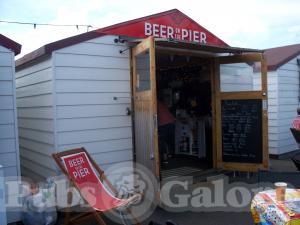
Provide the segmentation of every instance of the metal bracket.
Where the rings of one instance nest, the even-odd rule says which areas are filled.
[[[122,54],[126,51],[130,49],[131,48],[127,48],[123,50],[119,50],[119,53]]]
[[[126,109],[126,115],[129,116],[133,113],[132,112],[130,108],[128,106]]]

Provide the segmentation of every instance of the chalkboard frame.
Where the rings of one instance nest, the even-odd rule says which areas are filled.
[[[222,138],[222,161],[226,163],[230,162],[239,163],[248,163],[263,164],[263,123],[262,112],[263,108],[261,99],[225,99],[221,101],[221,116]]]
[[[268,101],[267,78],[267,64],[266,59],[262,53],[262,52],[246,52],[243,54],[224,56],[217,57],[215,60],[215,76],[212,76],[212,81],[214,89],[214,94],[215,101],[213,101],[212,107],[214,116],[213,117],[213,123],[214,131],[213,129],[214,151],[214,167],[221,169],[226,170],[254,172],[260,170],[260,169],[265,170],[269,169],[269,162],[268,139],[268,106],[267,99]],[[262,163],[251,163],[229,162],[223,162],[222,157],[222,136],[221,113],[221,101],[227,99],[258,99],[262,101],[263,110],[262,113],[262,128],[263,150],[263,158]],[[261,72],[261,90],[249,91],[243,91],[221,92],[220,87],[221,80],[220,77],[220,66],[224,64],[233,64],[236,63],[246,63],[249,65],[257,65],[256,70],[257,73]],[[255,64],[256,61],[259,64]]]

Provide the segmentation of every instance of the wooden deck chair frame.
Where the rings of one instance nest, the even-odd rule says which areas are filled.
[[[116,195],[118,194],[117,190],[115,188],[105,175],[103,170],[101,170],[97,163],[96,163],[86,150],[85,148],[76,148],[78,149],[74,149],[63,151],[64,152],[53,153],[52,156],[59,167],[63,173],[67,176],[71,183],[71,185],[77,189],[80,194],[80,190],[76,187],[75,182],[71,176],[70,176],[65,167],[62,161],[62,157],[74,154],[83,153],[85,153],[87,156],[92,165],[98,173],[101,181],[106,183],[110,190]],[[90,207],[92,211],[80,213],[78,215],[71,217],[70,215],[71,209],[70,211],[73,196],[71,192],[69,192],[67,196],[67,204],[68,204],[67,208],[65,212],[64,225],[75,224],[77,224],[92,217],[94,217],[98,223],[102,225],[106,225],[106,222],[102,219],[101,215],[104,215],[105,212],[98,211],[92,207]],[[134,216],[129,208],[125,209],[131,215],[133,219],[135,224],[140,225],[142,225],[141,224],[135,216],[134,218]],[[84,199],[83,199],[86,203],[87,204],[88,204]]]

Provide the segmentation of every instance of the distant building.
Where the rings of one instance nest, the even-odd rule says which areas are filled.
[[[299,101],[300,91],[299,87],[300,73],[299,67],[300,59],[300,44],[291,45],[268,49],[264,53],[267,59],[268,69],[268,101],[269,123],[269,153],[273,155],[279,155],[299,149],[290,131],[290,126],[292,121],[296,116],[296,110],[299,105]]]
[[[16,107],[16,99],[15,76],[15,63],[14,59],[15,55],[19,54],[21,50],[21,45],[4,36],[0,34],[0,164],[3,170],[5,178],[13,177],[14,181],[20,174],[19,146],[18,137],[17,116]],[[7,213],[7,222],[9,223],[18,221],[20,217],[17,211],[13,213]],[[6,190],[6,197],[11,197],[15,195],[11,190]],[[3,206],[0,198],[0,210],[2,206]],[[1,214],[0,216],[0,222],[2,225]],[[6,211],[11,211],[11,208]],[[1,183],[0,188],[1,190]],[[0,195],[1,198],[1,192]]]

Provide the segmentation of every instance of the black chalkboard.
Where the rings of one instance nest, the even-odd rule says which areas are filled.
[[[221,100],[221,110],[222,132],[222,158],[224,162],[256,163],[262,163],[263,148],[262,143],[262,100],[252,99],[245,99],[241,100]]]

